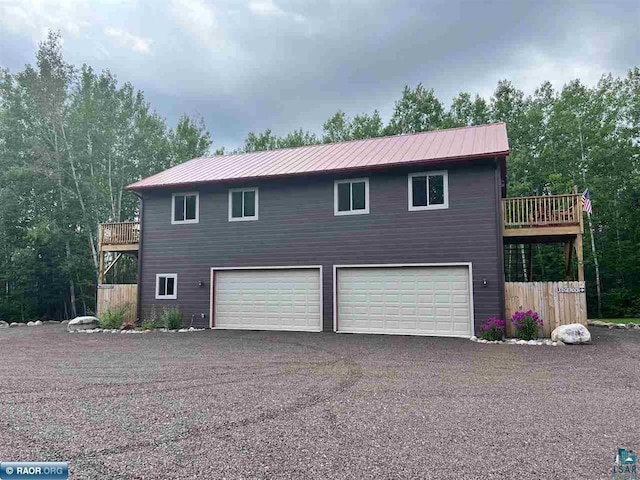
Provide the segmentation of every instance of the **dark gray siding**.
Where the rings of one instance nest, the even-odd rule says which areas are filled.
[[[185,191],[200,191],[200,220],[198,224],[171,225],[171,191],[145,193],[142,233],[143,237],[141,291],[143,317],[153,306],[180,305],[186,322],[199,326],[209,326],[210,267],[301,265],[323,265],[324,330],[333,330],[333,264],[428,263],[469,262],[473,264],[473,286],[476,327],[484,318],[501,315],[503,282],[499,240],[499,225],[496,164],[491,159],[484,162],[449,167],[449,209],[409,212],[407,206],[407,174],[424,168],[386,170],[347,176],[319,176],[190,188]],[[370,185],[370,214],[334,217],[333,195],[334,179],[368,177]],[[228,187],[259,186],[259,221],[228,222]],[[178,300],[155,300],[155,277],[156,273],[178,273]]]

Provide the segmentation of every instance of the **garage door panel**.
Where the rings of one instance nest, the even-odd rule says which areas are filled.
[[[468,267],[463,266],[417,267],[343,267],[337,269],[337,311],[338,331],[347,332],[434,335],[451,336],[469,336],[471,332],[470,288]]]
[[[320,282],[320,270],[313,268],[303,269],[267,269],[221,270],[215,271],[213,304],[214,328],[274,330],[321,331]]]

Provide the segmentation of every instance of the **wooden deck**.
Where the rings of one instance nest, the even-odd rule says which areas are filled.
[[[527,237],[539,237],[539,239],[552,239],[559,236],[572,237],[583,233],[583,221],[581,197],[579,194],[568,194],[566,195],[556,195],[506,198],[502,200],[503,236],[507,242],[512,237],[523,243],[527,242]]]
[[[575,250],[578,266],[578,281],[584,281],[584,271],[582,237],[584,230],[582,206],[582,198],[575,187],[573,194],[502,198],[503,238],[504,244],[529,244],[529,259],[531,259],[531,244],[536,243],[555,243],[559,242],[564,244],[565,268],[566,280],[570,279],[573,251]],[[529,265],[527,272],[531,272],[531,265]]]
[[[135,251],[139,250],[140,226],[138,222],[119,222],[117,223],[103,223],[99,225],[99,232],[98,236],[100,249],[104,251]]]
[[[98,280],[99,284],[103,284],[107,273],[115,266],[122,255],[127,254],[137,255],[139,250],[140,234],[140,226],[139,222],[127,221],[129,222],[105,223],[99,224],[98,233],[99,275]]]

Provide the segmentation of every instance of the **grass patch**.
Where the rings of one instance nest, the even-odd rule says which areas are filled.
[[[592,321],[596,321],[598,320],[603,322],[614,323],[626,324],[631,323],[636,323],[636,324],[640,323],[640,318],[606,318],[600,319],[596,318],[594,319],[589,319]]]

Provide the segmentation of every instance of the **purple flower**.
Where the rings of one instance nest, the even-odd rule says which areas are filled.
[[[543,325],[543,320],[538,313],[531,310],[524,312],[520,311],[514,313],[511,317],[511,322],[518,332],[518,337],[526,339],[533,339],[537,338],[538,328]]]
[[[503,320],[495,317],[491,317],[481,322],[480,328],[480,333],[481,337],[490,340],[498,340],[503,338],[506,326],[506,322]]]

